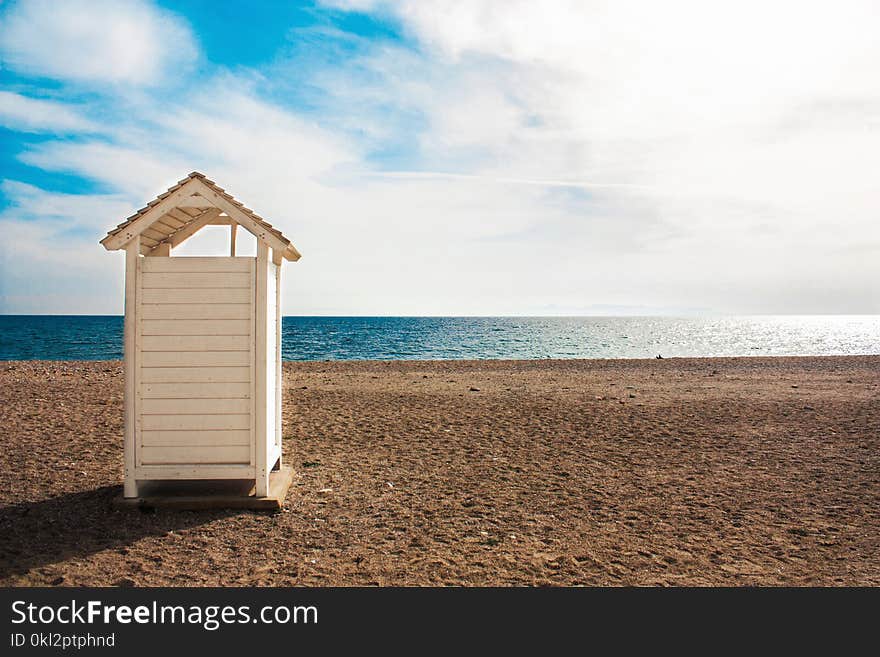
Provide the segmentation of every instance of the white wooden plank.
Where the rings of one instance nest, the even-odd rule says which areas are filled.
[[[267,449],[267,410],[269,402],[267,392],[267,323],[268,319],[267,298],[268,248],[264,241],[258,240],[257,245],[255,299],[255,365],[254,378],[255,382],[254,413],[256,421],[255,428],[255,462],[256,470],[255,493],[256,497],[265,497],[268,493],[269,469]]]
[[[203,414],[250,414],[251,406],[250,399],[143,399],[141,403],[142,416],[174,414],[181,415],[192,414],[196,415]]]
[[[141,379],[143,383],[193,383],[198,382],[221,383],[249,382],[250,367],[141,367]]]
[[[246,430],[206,431],[178,430],[169,430],[149,431],[145,430],[142,434],[142,445],[149,446],[160,446],[164,445],[175,446],[204,446],[217,445],[221,446],[236,445],[249,447],[250,432]]]
[[[268,462],[271,469],[277,461],[278,463],[281,459],[281,446],[277,444],[272,444],[269,449],[269,455]]]
[[[240,304],[250,304],[250,289],[241,288],[233,289],[203,288],[197,289],[160,289],[148,289],[143,291],[143,303],[148,304],[160,303],[165,304],[222,304],[227,303]]]
[[[188,335],[209,336],[236,336],[249,335],[251,328],[249,320],[143,320],[142,325],[143,336],[184,336]]]
[[[137,308],[135,327],[135,389],[136,393],[134,410],[135,414],[135,466],[140,466],[140,438],[142,428],[141,424],[142,380],[142,327],[143,322],[141,301],[143,293],[142,285],[143,277],[143,265],[147,258],[137,258],[137,281],[136,286]],[[134,240],[143,243],[144,238],[141,234]]]
[[[277,266],[270,261],[267,265],[266,314],[266,366],[265,370],[266,386],[266,434],[267,450],[271,450],[276,442],[275,432],[276,424],[275,420],[276,402],[275,396],[276,388],[275,382],[276,370],[275,360],[277,355],[276,344],[276,276]],[[267,467],[270,471],[274,463],[271,458],[267,458]]]
[[[249,304],[207,304],[196,303],[192,304],[142,304],[142,319],[204,319],[208,320],[221,319],[239,319],[248,320],[250,313]]]
[[[226,463],[233,464],[246,463],[249,456],[249,450],[247,446],[218,446],[141,446],[143,465],[158,464],[219,464]]]
[[[178,228],[182,227],[192,221],[193,217],[189,214],[180,209],[175,207],[170,209],[167,214],[162,217],[162,221],[166,221],[169,217],[179,222]]]
[[[182,227],[185,223],[168,214],[165,214],[151,226],[169,235]]]
[[[135,478],[145,480],[205,479],[254,479],[254,467],[250,465],[203,465],[199,466],[173,465],[150,465],[136,468]]]
[[[202,209],[212,207],[212,203],[202,196],[194,193],[193,195],[183,199],[178,203],[177,207],[184,208],[195,208]]]
[[[227,272],[234,273],[249,272],[251,257],[212,257],[178,256],[166,261],[157,261],[153,260],[145,263],[144,271],[148,273],[200,273]]]
[[[144,335],[142,339],[142,352],[171,351],[193,352],[204,351],[244,351],[249,354],[252,341],[248,335],[228,336],[224,335],[214,336],[191,335],[183,336],[150,336]]]
[[[147,237],[154,240],[160,242],[167,238],[169,235],[160,231],[155,223],[153,226],[144,230],[141,237]]]
[[[210,351],[194,352],[172,351],[148,351],[141,354],[143,367],[249,367],[249,354],[245,351]]]
[[[282,349],[282,314],[281,291],[281,266],[280,259],[275,268],[275,292],[276,321],[274,329],[276,334],[275,377],[275,435],[277,451],[277,458],[273,460],[278,462],[279,468],[283,465],[282,460],[282,412],[283,374],[281,361]]]
[[[251,385],[247,383],[143,383],[142,388],[142,399],[193,399],[200,398],[223,399],[246,399],[251,397]]]
[[[255,313],[256,297],[256,257],[251,262],[251,278],[254,283],[250,288],[250,302],[251,312],[250,323],[253,328],[255,325],[256,317]],[[251,452],[250,461],[250,465],[256,467],[256,415],[252,406],[250,432],[250,446]],[[256,388],[255,377],[255,345],[252,336],[249,345],[250,369],[250,381],[251,399],[254,400]]]
[[[124,496],[128,498],[137,497],[137,486],[134,473],[136,465],[136,445],[135,432],[136,364],[135,354],[136,348],[137,277],[140,246],[140,239],[136,236],[126,248],[124,340]]]
[[[144,289],[162,288],[171,289],[216,288],[224,289],[247,288],[251,287],[251,280],[249,274],[242,272],[174,272],[165,273],[147,272],[144,275],[143,285]],[[171,262],[175,258],[152,258],[147,262]]]
[[[142,421],[143,430],[196,430],[200,431],[213,430],[246,430],[249,426],[249,414],[240,414],[178,415],[173,415],[144,415]]]

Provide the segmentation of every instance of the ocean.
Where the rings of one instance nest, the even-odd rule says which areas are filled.
[[[282,339],[284,360],[327,360],[614,358],[746,356],[879,354],[880,350],[880,315],[856,316],[811,316],[657,317],[283,317]],[[93,360],[122,359],[123,318],[119,316],[28,316],[0,315],[0,360]]]

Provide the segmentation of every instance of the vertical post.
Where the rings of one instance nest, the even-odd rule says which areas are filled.
[[[267,366],[269,362],[267,327],[267,313],[268,289],[267,285],[268,267],[268,247],[264,241],[258,239],[257,248],[255,286],[255,397],[254,401],[255,425],[255,493],[258,498],[268,496],[269,480],[269,470],[272,464],[268,464],[267,425],[268,396],[267,383]]]
[[[234,222],[230,222],[230,257],[235,257],[236,253],[236,246],[237,224]]]
[[[275,316],[276,320],[274,329],[276,333],[275,374],[275,440],[278,447],[278,468],[282,467],[283,458],[282,423],[282,400],[283,386],[281,357],[282,353],[281,345],[282,323],[281,298],[281,267],[282,259],[280,253],[276,255],[277,251],[273,250],[273,260],[276,265],[275,273],[276,279],[276,294],[275,298],[276,310]]]
[[[136,432],[135,428],[136,410],[136,354],[137,298],[136,294],[139,253],[140,249],[140,237],[136,236],[126,246],[124,340],[124,497],[133,498],[138,496],[137,482],[135,476],[135,448]]]

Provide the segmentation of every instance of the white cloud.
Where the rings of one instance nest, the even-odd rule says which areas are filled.
[[[0,312],[14,314],[122,314],[124,279],[119,272],[124,266],[122,258],[109,255],[89,238],[83,235],[71,236],[58,233],[58,226],[39,222],[25,222],[0,217],[0,225],[5,241],[0,247]]]
[[[101,234],[108,217],[124,217],[131,203],[116,195],[82,195],[48,192],[37,187],[16,181],[4,180],[0,189],[9,204],[0,214],[0,232],[5,236],[0,245],[0,311],[7,313],[59,313],[82,314],[119,313],[121,309],[122,279],[119,275],[120,259],[111,257],[96,243],[95,236]]]
[[[0,185],[0,189],[10,205],[0,214],[0,218],[7,221],[14,219],[20,222],[38,222],[48,225],[53,225],[58,232],[83,231],[107,227],[108,218],[118,217],[120,221],[130,214],[131,206],[131,199],[124,196],[113,194],[68,194],[56,192],[48,192],[33,185],[11,180],[4,180]]]
[[[67,0],[61,3],[50,0],[21,0],[6,9],[0,24],[0,51],[4,65],[22,73],[69,81],[142,85],[157,84],[166,81],[166,76],[175,79],[192,64],[197,55],[197,46],[189,27],[178,17],[143,0]]]
[[[544,129],[538,132],[567,142],[587,140],[616,149],[618,141],[651,141],[686,138],[738,137],[736,131],[783,120],[818,99],[849,100],[880,97],[880,79],[875,73],[880,55],[876,35],[880,22],[877,3],[745,2],[723,5],[696,1],[660,2],[498,2],[474,0],[405,1],[376,3],[393,10],[422,41],[433,46],[435,65],[455,72],[431,100],[434,132],[443,133],[445,118],[471,112],[474,125],[482,127],[488,117],[499,117],[512,139],[526,127],[523,121],[508,121],[510,111],[540,119]],[[491,57],[510,66],[504,75],[476,57]],[[486,106],[486,94],[508,102]],[[380,70],[388,65],[385,57],[376,65]]]
[[[15,93],[0,90],[0,125],[15,130],[26,132],[48,132],[63,133],[92,132],[95,128],[94,124],[68,105],[55,101],[33,98]]]
[[[140,198],[144,203],[174,183],[192,170],[189,158],[175,153],[170,149],[163,149],[160,156],[154,141],[141,134],[132,134],[128,140],[123,139],[121,143],[110,143],[103,141],[49,141],[31,147],[19,157],[27,164],[47,170],[71,173],[104,183],[131,198]]]
[[[535,199],[528,207],[538,239],[554,239],[558,258],[533,265],[534,278],[573,298],[579,293],[604,302],[696,305],[736,311],[878,311],[880,300],[865,281],[880,277],[880,231],[875,204],[880,190],[880,78],[875,74],[880,61],[880,6],[871,2],[744,2],[725,5],[699,2],[498,2],[474,0],[392,0],[367,3],[332,2],[335,7],[395,14],[423,47],[418,57],[383,47],[360,60],[350,78],[337,74],[333,89],[378,108],[391,105],[422,113],[429,127],[419,135],[420,168],[484,179],[488,191],[504,180],[578,187],[595,202],[569,204],[564,225],[547,216],[548,199]],[[602,239],[607,224],[623,225],[643,239],[637,251]],[[359,70],[373,71],[382,81],[357,92]],[[571,268],[564,259],[573,248],[591,254]],[[590,251],[598,241],[620,257]],[[473,199],[488,211],[495,198]],[[590,284],[591,277],[604,279],[600,291]],[[566,271],[564,284],[554,274]]]
[[[94,237],[71,242],[88,268],[121,281],[120,261],[96,247],[104,231],[192,169],[200,169],[287,233],[305,256],[285,271],[285,313],[489,314],[534,313],[596,306],[698,307],[731,312],[879,312],[880,232],[875,208],[880,186],[880,81],[874,73],[880,57],[876,10],[868,3],[774,4],[633,3],[421,2],[356,3],[358,10],[394,12],[421,47],[378,45],[308,79],[324,92],[320,126],[293,109],[261,99],[261,83],[283,79],[286,64],[278,62],[263,80],[227,75],[190,83],[185,100],[150,95],[126,101],[127,120],[83,142],[47,141],[21,155],[27,164],[85,176],[117,192],[82,202],[16,187],[7,188],[29,212],[1,216],[24,241],[34,217],[49,236],[68,211]],[[374,162],[387,144],[404,149],[409,164],[384,172]],[[37,276],[61,281],[66,264],[39,254]],[[108,310],[118,310],[119,295],[100,289]],[[223,230],[203,242],[222,250]]]

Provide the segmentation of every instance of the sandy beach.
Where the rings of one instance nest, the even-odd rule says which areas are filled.
[[[880,585],[880,356],[860,357],[546,361],[318,362],[284,364],[284,459],[297,470],[284,510],[280,513],[119,510],[110,505],[122,482],[122,367],[120,362],[0,362],[0,585]]]

